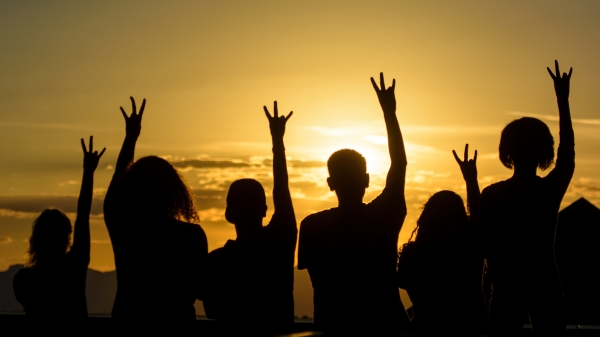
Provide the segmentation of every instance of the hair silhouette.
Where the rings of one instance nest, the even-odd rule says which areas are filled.
[[[89,221],[93,192],[93,176],[103,152],[93,151],[93,139],[91,136],[88,151],[82,138],[81,143],[84,154],[83,177],[77,207],[77,216],[73,230],[70,220],[62,211],[55,209],[45,209],[33,223],[28,252],[28,260],[24,268],[18,271],[13,280],[13,286],[16,299],[21,303],[28,318],[37,322],[25,328],[37,333],[55,330],[60,331],[66,324],[80,322],[87,317],[87,307],[85,294],[87,270],[90,258],[90,236]],[[73,245],[70,244],[73,231]],[[41,320],[45,324],[38,324]]]
[[[216,319],[227,335],[247,334],[270,335],[289,333],[294,316],[293,287],[294,277],[294,259],[297,231],[295,216],[288,184],[288,177],[284,144],[283,140],[287,121],[292,114],[279,116],[276,102],[274,102],[274,117],[264,108],[269,123],[273,146],[273,199],[275,211],[271,220],[267,226],[263,227],[262,222],[267,210],[265,191],[260,183],[253,179],[242,179],[232,182],[227,197],[226,219],[235,226],[237,238],[226,242],[224,247],[216,249],[209,254],[206,293],[204,305],[208,317]]]
[[[445,237],[449,234],[468,227],[469,221],[462,198],[454,192],[445,190],[434,193],[426,203],[411,237],[416,233],[415,240],[422,244],[431,244]]]
[[[333,153],[327,163],[329,174],[327,181],[330,189],[336,193],[339,206],[307,216],[302,222],[299,239],[298,269],[308,269],[314,291],[314,320],[317,327],[329,333],[377,335],[393,334],[399,331],[403,324],[408,324],[408,319],[401,303],[395,278],[398,248],[398,236],[406,214],[406,204],[404,196],[405,175],[407,163],[403,140],[396,114],[395,82],[387,89],[380,73],[380,87],[371,79],[382,109],[387,131],[391,164],[384,189],[380,195],[368,204],[362,203],[369,180],[364,157],[354,150],[344,149]],[[362,318],[357,321],[354,317],[356,307],[362,309]]]
[[[253,220],[265,218],[267,209],[266,202],[266,196],[263,186],[255,179],[238,179],[232,183],[228,191],[227,198],[227,206],[225,216],[229,223],[242,225],[244,219],[251,219]]]
[[[27,253],[28,257],[26,267],[34,267],[38,262],[42,263],[46,261],[52,261],[66,254],[70,246],[71,240],[71,234],[73,230],[70,219],[61,211],[57,209],[45,209],[33,223],[31,236],[29,240],[29,248]]]
[[[503,165],[514,170],[512,178],[487,186],[482,193],[481,200],[482,228],[484,236],[484,245],[489,278],[492,284],[493,291],[490,303],[490,325],[493,333],[510,335],[518,333],[522,328],[522,316],[528,313],[534,332],[546,335],[560,335],[565,329],[565,310],[560,281],[554,258],[554,241],[559,208],[574,172],[575,166],[574,136],[570,114],[569,97],[571,73],[561,75],[557,61],[555,63],[555,73],[548,69],[554,83],[559,113],[560,140],[555,167],[544,178],[537,176],[537,169],[545,169],[551,166],[554,157],[552,136],[543,122],[533,118],[523,118],[512,122],[503,130],[500,143],[500,159]]]
[[[198,221],[192,193],[174,167],[165,160],[154,156],[143,157],[134,163],[135,146],[141,131],[141,123],[146,101],[137,113],[135,102],[131,97],[133,113],[128,116],[121,107],[126,124],[126,134],[104,202],[105,221],[112,243],[117,275],[117,292],[111,316],[121,323],[142,330],[160,326],[187,330],[196,319],[194,303],[197,299],[202,299],[202,286],[205,262],[208,252],[206,235],[199,225],[187,222]],[[154,273],[156,267],[165,268],[169,272]],[[148,310],[160,316],[160,321],[147,314]]]
[[[123,201],[124,211],[133,215],[152,217],[167,217],[192,222],[199,220],[192,193],[179,174],[171,164],[164,159],[154,156],[148,156],[139,159],[128,167],[120,183],[119,190],[120,197]]]
[[[499,149],[500,160],[504,166],[511,169],[517,165],[535,164],[539,169],[544,170],[550,167],[554,160],[554,140],[547,125],[538,119],[529,117],[524,117],[513,121],[506,126],[502,131]]]
[[[481,284],[483,265],[483,258],[478,242],[478,211],[480,194],[477,180],[476,159],[476,150],[474,159],[468,160],[468,144],[466,144],[464,162],[454,153],[467,185],[468,203],[471,216],[467,216],[462,198],[454,192],[445,190],[435,193],[426,203],[411,237],[416,233],[415,240],[404,245],[399,255],[398,272],[398,286],[406,289],[412,302],[413,324],[419,333],[428,334],[441,333],[481,336],[486,316],[486,309]]]

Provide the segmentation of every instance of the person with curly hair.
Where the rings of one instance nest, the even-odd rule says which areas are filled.
[[[172,165],[164,159],[154,156],[144,157],[134,162],[135,145],[141,131],[141,122],[147,100],[143,101],[140,111],[136,113],[135,100],[131,97],[133,112],[129,117],[121,107],[126,124],[126,135],[116,165],[115,172],[107,192],[104,204],[105,221],[112,243],[117,275],[117,292],[112,312],[112,318],[131,324],[142,322],[149,327],[164,324],[182,323],[182,327],[196,320],[194,302],[202,297],[201,290],[204,263],[208,253],[207,238],[202,228],[197,224],[198,218],[192,192]]]
[[[482,225],[489,275],[493,288],[489,315],[492,332],[502,335],[514,335],[523,329],[523,315],[528,313],[534,332],[546,335],[559,335],[565,328],[564,306],[560,280],[554,257],[554,240],[559,208],[573,175],[575,167],[574,134],[570,115],[569,98],[571,72],[560,74],[558,62],[555,62],[555,73],[548,69],[554,83],[559,113],[560,140],[555,167],[544,177],[537,176],[537,169],[547,170],[554,162],[554,141],[548,127],[538,119],[526,117],[511,122],[502,131],[499,148],[499,156],[503,165],[515,171],[511,178],[488,186],[482,191],[481,202]]]
[[[44,327],[60,327],[67,323],[81,322],[88,317],[85,291],[87,272],[90,259],[90,232],[89,219],[92,201],[94,172],[105,149],[100,152],[93,150],[93,138],[91,136],[88,151],[82,138],[81,143],[84,154],[82,182],[77,207],[77,217],[73,228],[67,215],[58,209],[45,209],[34,222],[27,255],[28,259],[24,268],[18,271],[14,278],[13,283],[15,297],[23,307],[28,318],[37,322],[41,321],[45,322]],[[40,328],[43,326],[35,325],[28,328]],[[71,236],[73,232],[73,241],[71,246]]]

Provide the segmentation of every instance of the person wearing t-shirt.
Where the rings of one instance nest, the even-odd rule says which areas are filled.
[[[340,333],[365,331],[383,333],[395,333],[409,321],[401,302],[395,279],[398,248],[398,237],[407,212],[404,194],[405,176],[407,162],[403,140],[396,115],[395,82],[386,90],[382,73],[380,79],[381,88],[371,79],[382,108],[387,131],[391,164],[384,189],[380,195],[368,204],[362,202],[369,180],[364,157],[354,150],[342,149],[332,154],[327,163],[329,174],[327,181],[330,189],[336,193],[340,206],[310,215],[301,222],[299,241],[298,269],[308,269],[314,291],[314,322],[318,328],[327,332]]]
[[[297,226],[289,188],[284,144],[283,139],[286,123],[292,114],[278,116],[277,102],[274,102],[274,117],[263,107],[269,122],[273,147],[273,191],[274,213],[269,224],[263,227],[262,221],[267,211],[265,191],[260,183],[253,179],[241,179],[232,183],[227,196],[226,219],[235,226],[237,238],[226,242],[225,246],[210,252],[208,259],[208,282],[205,289],[204,306],[208,317],[216,319],[222,329],[227,332],[276,334],[288,332],[293,323],[294,315],[293,288],[294,272],[294,257],[297,235]]]

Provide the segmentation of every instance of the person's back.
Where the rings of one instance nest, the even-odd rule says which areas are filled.
[[[299,242],[298,269],[308,269],[314,291],[314,320],[319,329],[337,333],[367,331],[381,333],[391,333],[399,331],[408,320],[400,299],[395,280],[398,238],[406,213],[404,194],[406,159],[402,137],[395,112],[396,104],[394,94],[395,83],[386,90],[381,73],[381,91],[371,78],[383,110],[388,134],[391,165],[383,192],[369,204],[364,204],[362,200],[369,183],[365,160],[358,152],[351,150],[340,150],[333,154],[327,163],[330,176],[327,180],[330,188],[338,197],[339,207],[310,215],[302,221]]]
[[[548,127],[540,120],[525,117],[508,124],[502,132],[499,150],[502,163],[508,168],[514,169],[514,175],[509,179],[489,186],[483,190],[481,200],[482,226],[485,237],[486,256],[490,279],[493,285],[490,309],[490,320],[493,331],[501,333],[514,333],[521,329],[523,313],[528,313],[534,330],[547,334],[560,334],[565,328],[564,306],[559,276],[554,259],[554,237],[560,204],[572,177],[575,167],[574,138],[568,101],[570,81],[570,74],[561,75],[556,62],[556,76],[548,69],[553,79],[559,108],[560,139],[555,168],[544,178],[537,176],[537,168],[543,170],[550,167],[554,159],[554,141]]]
[[[133,113],[128,117],[121,107],[126,123],[126,135],[104,203],[105,222],[110,236],[114,254],[117,276],[117,292],[111,317],[136,328],[146,330],[165,325],[173,327],[172,323],[193,323],[196,319],[194,304],[196,299],[201,299],[201,287],[204,264],[208,252],[206,235],[199,225],[191,223],[198,220],[192,193],[174,167],[161,157],[149,156],[133,162],[136,143],[141,131],[141,120],[145,105],[145,99],[138,114],[132,97]],[[188,325],[184,324],[179,326],[185,329]]]
[[[180,221],[170,218],[157,218],[134,221],[117,225],[143,228],[143,231],[136,231],[130,235],[122,235],[121,239],[122,243],[115,246],[115,261],[118,272],[117,277],[118,287],[112,314],[114,318],[145,318],[160,311],[159,321],[195,321],[196,314],[194,304],[199,295],[200,269],[196,267],[203,262],[201,257],[205,254],[206,246],[202,241],[206,240],[203,230],[197,225]]]
[[[296,222],[288,184],[288,178],[283,139],[286,123],[291,114],[286,117],[278,115],[277,102],[275,102],[275,116],[271,117],[266,108],[265,112],[269,120],[273,145],[273,175],[274,179],[273,196],[275,211],[269,225],[262,227],[262,220],[266,215],[266,197],[263,187],[258,181],[251,179],[240,179],[231,184],[227,197],[226,219],[235,226],[237,235],[236,240],[229,240],[224,247],[217,249],[209,254],[207,265],[207,281],[204,304],[207,316],[216,319],[224,330],[229,332],[274,333],[285,333],[290,331],[294,316],[293,288],[294,274],[294,257],[297,234]]]

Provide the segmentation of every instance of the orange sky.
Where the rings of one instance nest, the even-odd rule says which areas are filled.
[[[577,168],[564,205],[583,196],[600,206],[600,150],[597,145],[600,138],[600,20],[600,1],[521,1],[309,1],[305,2],[243,1],[127,1],[82,2],[0,1],[0,177],[0,271],[22,260],[33,219],[44,207],[59,207],[73,215],[81,176],[81,152],[78,139],[93,134],[97,145],[108,147],[96,175],[95,213],[92,220],[92,268],[108,271],[114,268],[110,244],[99,210],[125,130],[119,106],[129,107],[129,96],[148,99],[137,156],[155,154],[177,161],[196,158],[248,164],[244,169],[230,164],[182,168],[183,174],[200,199],[201,221],[213,250],[235,235],[232,227],[223,220],[224,194],[229,183],[240,177],[256,177],[270,189],[270,137],[262,106],[278,100],[281,111],[294,111],[285,139],[290,165],[291,188],[299,221],[309,213],[335,206],[335,197],[326,187],[324,162],[334,149],[354,148],[366,155],[373,182],[366,199],[370,201],[381,189],[388,162],[382,113],[368,78],[383,71],[390,80],[395,77],[399,117],[409,156],[406,193],[409,213],[399,240],[405,242],[425,201],[436,190],[451,189],[464,195],[464,183],[450,150],[461,150],[466,142],[478,150],[481,187],[511,175],[497,160],[498,139],[504,124],[526,114],[543,119],[558,138],[557,112],[552,83],[545,69],[557,58],[564,68],[573,67],[571,103],[576,137]]]

